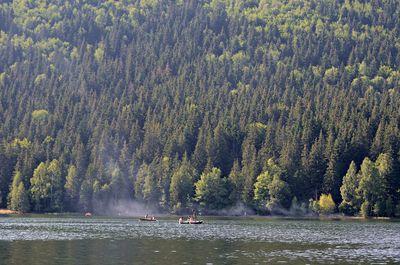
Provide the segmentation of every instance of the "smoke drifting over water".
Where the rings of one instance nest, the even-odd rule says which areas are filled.
[[[154,207],[132,200],[126,200],[124,201],[117,201],[109,203],[100,207],[96,207],[96,213],[114,216],[124,216],[128,217],[133,216],[143,216],[147,214],[152,215],[160,214],[156,207]]]
[[[234,206],[231,207],[218,210],[203,210],[202,213],[208,215],[231,216],[242,216],[251,215],[255,214],[253,210],[248,207],[247,207],[240,203],[239,203]]]
[[[97,203],[95,207],[95,213],[99,214],[112,216],[131,217],[144,216],[147,214],[150,216],[156,216],[168,213],[160,211],[160,209],[155,206],[150,205],[133,200],[119,200],[121,201],[116,201],[105,204],[101,203]],[[239,203],[234,206],[227,208],[217,210],[201,209],[194,207],[200,215],[229,216],[250,216],[259,214],[252,209],[240,203]],[[275,206],[274,209],[270,209],[268,213],[263,213],[269,216],[304,217],[316,216],[315,214],[301,205],[293,205],[289,210]],[[191,209],[188,208],[177,215],[186,214],[191,214]]]

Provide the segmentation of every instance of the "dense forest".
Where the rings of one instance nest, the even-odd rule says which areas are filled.
[[[91,0],[1,0],[0,9],[0,207],[27,212],[100,211],[104,208],[122,201],[133,201],[167,212],[182,212],[196,208],[211,214],[240,205],[261,214],[315,212],[370,216],[400,216],[400,2],[396,0],[125,0],[95,1]]]

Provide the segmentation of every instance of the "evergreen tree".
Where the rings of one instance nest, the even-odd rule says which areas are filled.
[[[25,189],[24,184],[22,180],[22,173],[17,170],[14,174],[12,184],[10,188],[8,208],[12,210],[23,212],[25,212],[29,211],[30,207],[28,195],[28,193]]]
[[[346,174],[343,178],[343,182],[340,190],[342,198],[342,201],[339,207],[340,211],[341,211],[347,214],[353,214],[359,211],[360,204],[361,204],[359,195],[357,191],[360,181],[361,175],[357,173],[357,169],[354,161],[352,161]]]
[[[315,141],[312,146],[307,160],[304,166],[304,172],[306,180],[306,184],[309,192],[309,194],[313,194],[313,196],[317,198],[322,189],[323,182],[323,178],[320,177],[323,176],[326,169],[326,162],[324,159],[323,148],[323,136],[321,132],[319,137]]]
[[[231,187],[230,196],[230,201],[234,203],[240,202],[241,200],[241,195],[243,192],[243,185],[244,181],[242,176],[241,173],[239,162],[238,160],[235,160],[233,164],[232,168],[228,177],[229,186]]]
[[[77,170],[75,166],[71,164],[68,168],[67,176],[65,185],[64,185],[67,204],[70,205],[70,208],[73,209],[76,207],[79,197],[80,189],[80,184],[79,179],[77,175]]]
[[[100,209],[97,203],[106,204],[123,198],[144,200],[144,192],[147,201],[168,210],[181,199],[170,198],[172,177],[179,169],[178,162],[186,155],[197,172],[211,172],[212,167],[218,167],[224,176],[232,174],[228,185],[233,199],[252,207],[256,177],[266,170],[268,157],[278,161],[284,173],[281,179],[301,204],[312,198],[316,201],[322,193],[331,194],[335,204],[340,202],[340,186],[347,166],[352,160],[359,166],[368,155],[374,162],[382,152],[390,157],[392,171],[382,174],[385,184],[384,193],[379,200],[363,203],[365,213],[381,215],[400,204],[400,173],[399,65],[400,61],[398,25],[399,1],[286,1],[274,5],[260,1],[218,1],[144,1],[122,4],[117,1],[54,1],[11,4],[9,0],[0,2],[0,142],[0,207],[6,207],[13,180],[13,171],[17,169],[21,172],[25,188],[29,191],[35,211],[73,210],[75,205],[87,210]],[[46,182],[50,188],[49,194],[38,196],[38,178],[32,177],[40,162],[54,160],[58,161],[61,174],[48,172],[48,161],[44,175],[55,179]],[[185,204],[194,199],[193,192],[184,197]],[[67,174],[70,165],[76,166],[76,174]],[[355,206],[357,211],[365,200],[361,198]],[[286,186],[277,180],[277,187]],[[168,156],[170,163],[162,162]]]
[[[251,204],[254,194],[253,188],[259,169],[256,150],[254,143],[254,137],[252,136],[245,140],[243,144],[242,163],[242,169],[241,174],[243,177],[244,183],[243,181],[243,186],[242,201],[247,204]]]

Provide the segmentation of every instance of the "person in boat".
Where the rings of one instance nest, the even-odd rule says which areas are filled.
[[[151,220],[155,220],[155,217],[153,216],[152,215]]]
[[[192,217],[194,221],[195,221],[197,217],[196,210],[194,209],[192,209]]]
[[[145,219],[148,219],[148,214],[146,214],[145,217]]]
[[[181,224],[185,221],[183,221],[183,217],[180,217],[179,220],[179,224]]]
[[[192,216],[190,216],[189,219],[189,223],[192,223],[194,220]]]

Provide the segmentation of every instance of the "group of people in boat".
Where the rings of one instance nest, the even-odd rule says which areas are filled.
[[[197,217],[196,210],[193,209],[192,211],[192,215],[190,216],[188,216],[188,217],[185,221],[183,217],[180,217],[179,220],[179,224],[186,223],[190,223],[188,224],[192,223],[197,222],[196,217]]]
[[[197,215],[196,210],[193,209],[192,211],[192,215],[187,217],[187,219],[184,219],[184,217],[180,217],[179,220],[179,224],[198,224],[203,222],[197,220]],[[150,217],[147,213],[144,217],[145,218],[140,218],[140,220],[147,221],[156,221],[155,217],[153,216]]]
[[[150,217],[149,217],[147,213],[145,216],[145,219],[151,220],[155,220],[155,217],[154,216]]]

